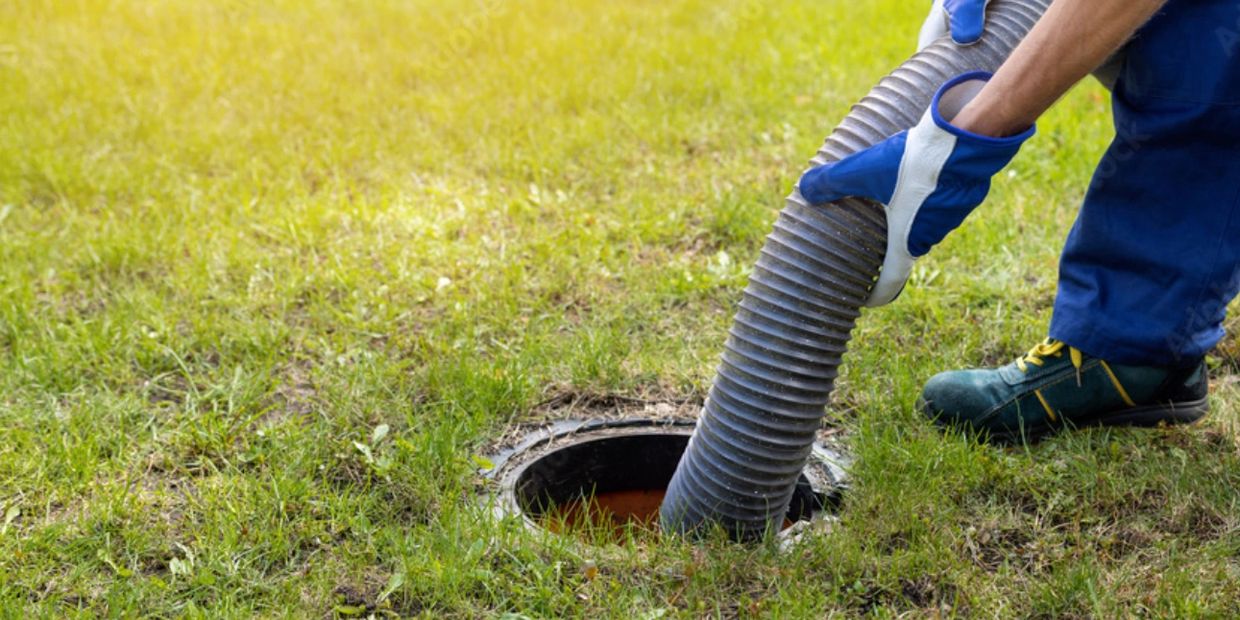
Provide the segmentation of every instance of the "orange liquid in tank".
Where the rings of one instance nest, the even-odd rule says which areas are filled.
[[[544,514],[541,519],[542,525],[555,533],[562,533],[567,530],[605,531],[614,539],[622,539],[627,526],[631,525],[640,529],[653,530],[658,526],[659,509],[666,494],[666,489],[637,489],[599,493],[587,500],[575,500],[556,506]],[[786,518],[781,526],[784,530],[793,523]]]

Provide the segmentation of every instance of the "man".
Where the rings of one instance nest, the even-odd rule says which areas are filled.
[[[1220,340],[1226,306],[1240,288],[1240,19],[1240,3],[1230,0],[1057,0],[995,75],[963,75],[943,85],[920,125],[843,160],[811,170],[800,181],[800,192],[815,204],[850,195],[867,196],[886,204],[890,240],[884,266],[868,305],[883,305],[898,295],[915,260],[944,238],[984,199],[992,176],[1005,166],[1034,131],[1034,121],[1075,83],[1113,56],[1116,73],[1112,91],[1116,137],[1100,164],[1061,256],[1058,290],[1048,339],[1011,364],[997,369],[949,371],[933,377],[924,388],[920,406],[937,423],[971,428],[998,439],[1015,439],[1082,425],[1146,425],[1194,422],[1207,408],[1206,352]],[[985,0],[938,0],[922,35],[923,45],[948,29],[957,44],[971,44],[981,36]]]

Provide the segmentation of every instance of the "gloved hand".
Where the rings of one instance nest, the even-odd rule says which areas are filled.
[[[991,74],[975,71],[953,78],[940,88],[919,123],[867,149],[805,172],[799,183],[799,191],[810,204],[824,204],[848,196],[868,197],[886,205],[888,241],[883,267],[866,306],[882,306],[900,294],[915,261],[938,243],[987,197],[991,177],[1007,165],[1025,141],[1035,133],[1034,125],[1016,136],[997,138],[974,134],[952,125],[950,121],[981,89]]]
[[[918,50],[922,50],[939,38],[950,33],[954,42],[959,45],[970,45],[979,41],[983,33],[985,8],[989,0],[933,0],[932,7],[919,33]]]

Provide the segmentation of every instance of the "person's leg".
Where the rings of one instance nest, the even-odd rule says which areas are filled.
[[[1225,309],[1240,287],[1240,22],[1240,4],[1221,1],[1172,0],[1137,36],[1127,49],[1127,58],[1113,93],[1116,137],[1099,166],[1061,258],[1059,288],[1049,335],[1113,363],[1161,366],[1193,364],[1220,340]],[[1235,44],[1225,35],[1234,28]]]
[[[1220,339],[1225,308],[1240,286],[1240,4],[1222,0],[1172,0],[1126,47],[1126,59],[1112,95],[1117,136],[1100,164],[1061,258],[1059,287],[1048,341],[1012,364],[998,369],[944,372],[928,381],[922,396],[923,412],[940,424],[970,427],[1000,439],[1034,435],[1072,425],[1181,423],[1197,420],[1206,410],[1206,376],[1202,356]],[[1226,35],[1235,27],[1235,46]]]

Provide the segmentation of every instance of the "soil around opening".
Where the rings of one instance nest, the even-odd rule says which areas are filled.
[[[660,432],[646,431],[580,439],[549,450],[520,467],[513,480],[513,494],[520,511],[538,525],[554,533],[572,533],[618,541],[630,534],[654,533],[657,527],[658,511],[667,487],[690,437],[684,430]],[[828,499],[816,491],[808,478],[802,475],[783,525],[785,529],[799,521],[808,521],[825,508]]]

